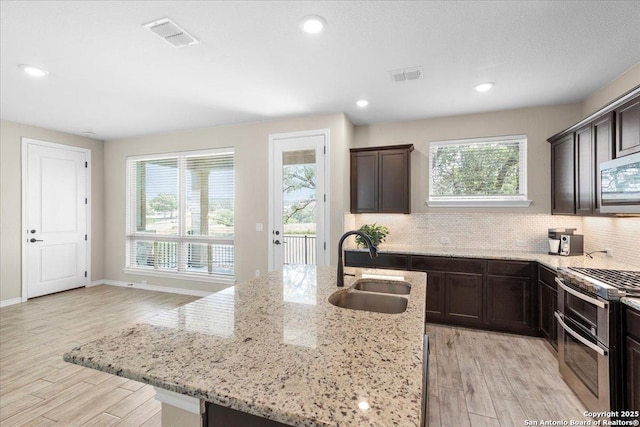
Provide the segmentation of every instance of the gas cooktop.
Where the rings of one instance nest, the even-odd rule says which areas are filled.
[[[616,300],[624,296],[640,297],[640,271],[631,271],[600,269],[590,268],[568,267],[568,268],[558,268],[558,276],[570,284],[574,286],[595,294],[609,300]]]

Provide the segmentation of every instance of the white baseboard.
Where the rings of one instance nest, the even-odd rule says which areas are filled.
[[[0,301],[0,308],[17,304],[22,303],[22,298],[18,297],[19,298],[13,298],[5,300]]]
[[[119,281],[107,279],[103,279],[101,280],[96,280],[91,282],[87,287],[90,287],[104,284],[105,285],[115,286],[138,289],[161,292],[203,297],[210,295],[224,289],[229,286],[218,285],[215,287],[220,288],[213,291],[206,291],[169,287],[156,285]]]

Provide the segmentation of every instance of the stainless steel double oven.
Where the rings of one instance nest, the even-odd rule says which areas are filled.
[[[559,370],[564,379],[590,411],[608,411],[612,409],[612,383],[615,379],[616,346],[610,327],[614,319],[611,302],[601,297],[587,293],[569,285],[563,279],[555,278],[558,285],[558,308],[555,314],[559,325],[558,336],[558,348]]]

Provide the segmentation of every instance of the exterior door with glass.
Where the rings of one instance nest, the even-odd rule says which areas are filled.
[[[270,259],[270,270],[278,270],[288,264],[306,264],[325,265],[326,240],[325,213],[326,200],[325,183],[325,156],[327,135],[323,132],[315,133],[271,135],[271,173],[272,189],[271,193],[272,217],[270,233],[271,242]]]

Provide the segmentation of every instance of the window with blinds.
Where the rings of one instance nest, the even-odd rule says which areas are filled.
[[[527,140],[526,135],[514,135],[498,137],[431,142],[429,149],[430,153],[429,198],[427,204],[433,206],[527,206],[531,203],[527,200],[526,167]]]
[[[158,273],[169,275],[178,274],[182,277],[233,279],[234,273],[234,149],[213,150],[162,154],[162,155],[128,157],[127,162],[127,269],[133,272]]]

